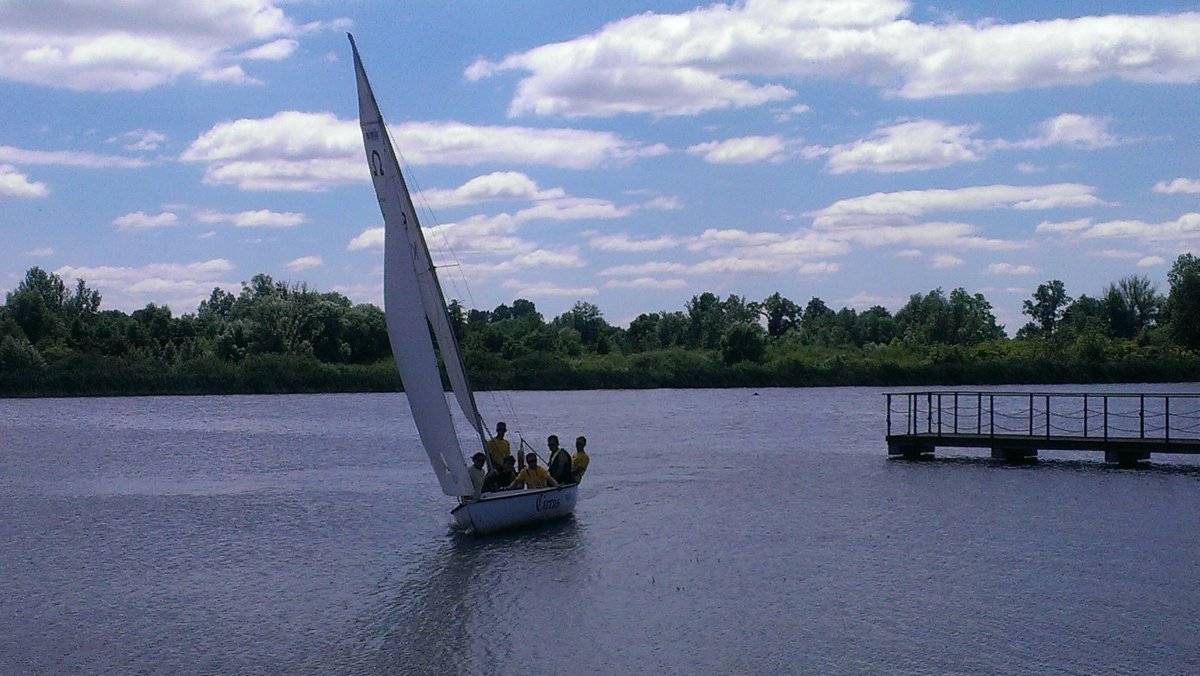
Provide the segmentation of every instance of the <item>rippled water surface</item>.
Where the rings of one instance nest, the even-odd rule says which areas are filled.
[[[451,532],[450,500],[440,494],[400,394],[0,400],[0,672],[120,672],[739,673],[812,672],[1120,672],[1195,673],[1200,671],[1200,464],[1159,455],[1149,470],[1106,467],[1097,454],[1046,454],[1036,466],[1004,466],[971,451],[926,463],[886,460],[884,402],[877,389],[806,389],[482,394],[485,416],[502,415],[532,438],[588,436],[592,459],[574,518],[540,530],[481,538]]]

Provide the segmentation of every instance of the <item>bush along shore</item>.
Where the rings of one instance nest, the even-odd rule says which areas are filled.
[[[1124,276],[1092,296],[1071,297],[1059,279],[1040,284],[1023,306],[1029,321],[1010,338],[997,322],[987,298],[960,288],[916,293],[894,314],[884,307],[833,310],[815,296],[802,306],[777,293],[759,301],[704,292],[692,297],[682,310],[641,314],[626,327],[610,326],[597,306],[583,301],[547,322],[530,300],[519,299],[491,310],[466,309],[452,300],[449,311],[475,388],[553,390],[592,389],[1174,382],[1200,380],[1200,261],[1190,254],[1180,255],[1170,270],[1166,295],[1144,276]],[[152,304],[131,313],[101,309],[101,295],[80,279],[72,288],[55,274],[33,267],[0,308],[0,397],[399,391],[402,386],[392,363],[383,312],[371,304],[353,304],[346,297],[256,275],[236,295],[218,288],[194,312],[175,316],[169,307]]]

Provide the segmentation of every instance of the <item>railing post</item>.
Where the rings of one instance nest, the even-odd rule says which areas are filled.
[[[958,411],[959,407],[958,402],[958,392],[955,392],[953,397],[954,401],[954,419],[953,423],[954,433],[956,436],[958,433]]]
[[[932,409],[933,397],[932,392],[926,392],[927,404],[927,433],[932,433],[932,420],[933,414]]]
[[[938,433],[938,437],[942,436],[943,427],[942,420],[943,397],[942,393],[937,393],[937,411]]]
[[[977,429],[976,433],[981,435],[982,429],[982,393],[977,391]]]
[[[1144,440],[1145,437],[1145,397],[1142,393],[1139,397],[1139,437]]]
[[[1085,393],[1083,396],[1084,408],[1083,410],[1084,414],[1083,423],[1083,435],[1086,440],[1088,433],[1088,395]]]
[[[1103,439],[1107,442],[1109,436],[1108,429],[1108,395],[1103,395]]]
[[[1164,395],[1165,415],[1165,441],[1168,442],[1170,441],[1170,395]]]
[[[1051,427],[1050,422],[1050,396],[1048,393],[1045,397],[1045,404],[1046,426],[1046,438],[1048,439],[1050,436]]]
[[[989,394],[989,425],[990,437],[994,438],[995,434],[994,419],[994,395]]]
[[[911,434],[915,435],[918,431],[917,422],[917,393],[910,393],[909,398],[910,402],[909,413],[909,417],[911,421]]]
[[[891,416],[892,412],[891,408],[892,400],[892,396],[889,392],[886,396],[886,403],[887,411],[886,415],[887,423],[887,435],[891,437]]]
[[[1033,428],[1034,420],[1033,422],[1034,412],[1034,396],[1031,392],[1028,399],[1029,411],[1029,436],[1033,437]]]

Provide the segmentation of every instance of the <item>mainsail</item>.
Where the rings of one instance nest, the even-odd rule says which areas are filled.
[[[432,326],[457,401],[483,444],[484,426],[470,388],[436,273],[396,156],[352,37],[350,36],[357,78],[360,122],[366,155],[385,225],[385,309],[392,350],[420,436],[444,492],[456,496],[471,495],[473,489],[443,389],[435,351],[428,330]]]

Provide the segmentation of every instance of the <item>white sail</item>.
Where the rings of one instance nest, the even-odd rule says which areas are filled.
[[[474,492],[443,389],[436,356],[428,327],[432,324],[448,366],[448,371],[459,402],[477,431],[482,429],[466,379],[433,268],[403,176],[356,48],[351,37],[357,78],[360,122],[366,155],[385,225],[385,308],[392,351],[419,434],[443,490],[447,495],[464,496]],[[438,312],[430,311],[435,304]]]

